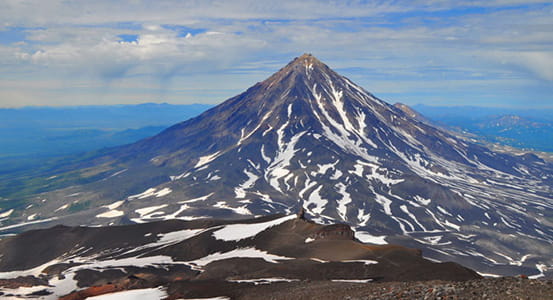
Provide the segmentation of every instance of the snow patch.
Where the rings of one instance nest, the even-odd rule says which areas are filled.
[[[295,214],[287,216],[270,221],[261,223],[249,224],[232,224],[224,226],[222,229],[213,232],[213,237],[219,240],[228,241],[238,241],[243,239],[250,238],[255,236],[261,232],[269,228],[274,226],[279,225],[289,220],[296,218]]]
[[[346,217],[347,211],[347,204],[351,203],[352,201],[351,195],[346,191],[346,185],[342,183],[340,183],[335,186],[338,187],[338,193],[341,194],[342,198],[336,201],[338,202],[338,208],[337,206],[338,213],[342,219],[342,220],[347,221],[347,215]]]
[[[447,220],[445,220],[444,223],[446,226],[453,228],[458,231],[460,231],[461,226],[460,228],[460,226],[450,222]]]
[[[409,216],[423,231],[427,231],[427,229],[419,222],[414,214],[409,211],[406,205],[401,205],[400,208],[403,212]]]
[[[418,195],[415,195],[414,198],[415,201],[421,204],[426,206],[431,203],[431,199],[426,199]]]
[[[100,214],[96,215],[96,218],[112,218],[119,217],[124,215],[124,213],[123,211],[115,210],[110,210],[110,211]]]
[[[267,172],[265,176],[270,185],[278,191],[284,193],[280,186],[279,179],[283,178],[291,172],[287,168],[291,165],[291,160],[294,156],[297,151],[298,151],[295,147],[300,138],[306,133],[305,131],[300,133],[293,136],[288,143],[284,143],[284,128],[288,125],[289,121],[287,121],[282,127],[277,130],[278,139],[277,140],[279,148],[275,158],[271,165],[267,168]]]
[[[355,233],[355,237],[360,241],[364,243],[367,243],[380,245],[384,245],[388,244],[385,240],[386,236],[375,236],[370,234],[370,233],[363,231],[356,231]]]
[[[248,207],[244,206],[238,207],[237,208],[229,206],[225,201],[218,201],[214,206],[214,207],[231,210],[238,214],[245,215],[252,215],[251,211],[246,208]]]
[[[112,293],[96,296],[85,298],[88,300],[133,300],[137,299],[144,300],[158,300],[165,299],[168,295],[163,287],[157,287],[159,288],[136,289],[118,292]]]
[[[359,222],[358,225],[361,226],[366,226],[372,214],[368,213],[366,215],[364,209],[359,209],[358,212],[357,218]]]
[[[119,201],[112,203],[113,204],[102,206],[108,208],[110,210],[114,210],[120,207],[124,202],[122,199],[121,201]]]
[[[237,198],[241,199],[246,197],[246,192],[245,190],[252,188],[259,177],[253,173],[246,170],[242,171],[247,175],[248,179],[240,185],[241,186],[235,188],[236,199]]]
[[[205,201],[206,200],[214,194],[215,193],[210,193],[210,194],[203,196],[191,199],[178,202],[179,204],[190,203],[201,201]]]
[[[325,207],[328,202],[328,201],[322,198],[320,194],[321,188],[322,190],[323,185],[321,185],[311,193],[308,199],[304,204],[307,208],[309,210],[316,214],[321,214],[325,208]],[[314,204],[314,208],[310,208],[308,207]]]
[[[248,248],[242,248],[236,249],[228,252],[220,253],[222,252],[217,252],[201,258],[192,261],[188,261],[187,264],[203,267],[212,262],[232,258],[259,258],[263,259],[268,262],[273,263],[278,263],[278,260],[289,260],[294,258],[275,255],[269,253],[252,247]]]
[[[332,180],[336,180],[340,178],[343,174],[340,170],[336,169],[335,170],[334,174],[329,178]]]
[[[150,188],[143,192],[139,194],[129,196],[128,199],[131,200],[138,199],[142,199],[154,196],[158,198],[161,197],[165,196],[173,191],[171,189],[166,187],[158,191],[157,190],[156,188]]]
[[[29,276],[33,276],[37,277],[41,274],[44,269],[52,265],[58,264],[61,260],[55,259],[53,260],[45,263],[36,267],[30,269],[24,270],[20,270],[4,272],[0,272],[0,279],[6,279]]]
[[[534,275],[527,277],[530,279],[536,279],[540,278],[545,277],[544,271],[545,273],[549,268],[544,264],[535,264],[536,268],[540,273],[541,274]]]
[[[240,283],[254,283],[254,285],[265,284],[270,284],[274,282],[288,282],[301,281],[298,279],[276,278],[259,278],[257,279],[248,279],[232,280],[228,280],[229,282]]]
[[[4,212],[0,214],[0,218],[10,217],[9,216],[15,211],[12,209],[9,210]]]
[[[13,288],[15,289],[0,287],[0,292],[2,293],[3,297],[2,299],[7,300],[12,300],[29,299],[23,295],[28,295],[32,293],[38,292],[42,290],[48,289],[48,286],[40,285],[37,286]],[[7,296],[7,295],[11,295],[12,296]]]
[[[212,154],[200,157],[198,162],[197,163],[194,167],[195,168],[197,168],[206,164],[212,161],[217,158],[220,154],[220,151],[218,151]]]
[[[114,177],[123,173],[127,171],[129,169],[125,169],[118,171],[103,180]]]
[[[207,230],[205,229],[184,229],[186,230],[181,230],[162,234],[158,234],[159,239],[156,243],[163,244],[172,244],[186,240],[198,235],[198,234],[203,232]]]
[[[378,264],[378,261],[370,260],[343,260],[340,262],[349,263],[364,263],[366,265],[374,264]]]
[[[168,206],[167,204],[163,204],[163,205],[147,207],[135,210],[135,212],[139,214],[142,219],[143,216],[155,211]]]
[[[384,212],[389,216],[393,216],[392,214],[391,207],[392,201],[389,199],[379,194],[375,194],[375,201],[380,204],[383,208]]]
[[[37,220],[26,222],[21,223],[7,226],[1,227],[0,226],[0,231],[2,231],[15,228],[22,227],[33,224],[48,222],[57,219],[57,217],[52,217],[52,218]]]
[[[171,189],[166,187],[159,191],[155,193],[155,195],[157,198],[165,196],[172,192],[172,190]]]
[[[330,281],[334,282],[349,283],[366,283],[371,282],[374,280],[372,279],[333,279]]]
[[[501,275],[489,273],[486,273],[476,272],[480,275],[484,277],[495,278],[499,278],[504,276]]]

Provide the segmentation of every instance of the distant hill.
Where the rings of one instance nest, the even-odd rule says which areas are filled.
[[[71,154],[131,143],[146,137],[157,134],[170,125],[195,116],[212,106],[203,104],[181,105],[147,103],[136,105],[86,106],[51,107],[28,107],[13,109],[0,109],[0,159],[27,158],[41,158]]]
[[[553,152],[553,109],[518,109],[473,107],[468,106],[452,107],[437,107],[422,105],[416,105],[412,107],[427,118],[434,122],[448,127],[467,132],[480,136],[489,142],[498,143],[519,148],[548,152]]]

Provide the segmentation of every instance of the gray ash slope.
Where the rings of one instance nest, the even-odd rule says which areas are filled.
[[[294,211],[303,205],[311,217],[320,222],[345,222],[355,227],[359,236],[374,241],[385,236],[386,241],[423,249],[426,257],[442,261],[456,261],[484,273],[539,275],[553,266],[553,255],[550,250],[553,242],[553,167],[532,154],[517,156],[497,153],[422,122],[399,109],[384,102],[335,72],[311,55],[303,55],[264,81],[197,117],[176,125],[155,136],[131,145],[113,149],[107,154],[88,161],[81,173],[93,174],[91,182],[37,195],[32,207],[12,213],[9,222],[39,222],[53,218],[50,223],[101,225],[151,221],[177,218],[190,219],[206,216],[231,218]]]
[[[340,282],[371,282],[433,280],[468,280],[481,278],[476,272],[454,263],[435,263],[422,258],[419,251],[399,246],[389,245],[378,246],[359,243],[350,235],[341,234],[352,231],[348,226],[340,225],[325,226],[291,215],[272,215],[260,218],[236,221],[209,219],[189,221],[173,220],[130,225],[93,228],[57,226],[47,229],[33,230],[0,241],[0,296],[12,295],[17,299],[36,299],[39,294],[42,299],[80,299],[106,293],[135,289],[164,287],[170,299],[220,297],[241,298],[248,289],[264,283],[281,283],[301,281]],[[321,232],[327,233],[323,238]]]

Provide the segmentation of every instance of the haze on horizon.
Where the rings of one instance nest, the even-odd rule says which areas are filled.
[[[36,1],[9,1],[0,4],[0,107],[81,105],[165,102],[177,104],[200,103],[219,103],[269,76],[295,57],[308,52],[385,101],[444,106],[467,105],[524,108],[553,108],[553,2],[537,0],[439,1],[426,0],[404,1],[279,1],[241,0],[225,2],[217,1],[114,1],[103,0],[87,2],[54,0]]]

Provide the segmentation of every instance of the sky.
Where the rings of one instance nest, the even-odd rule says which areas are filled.
[[[309,52],[338,72],[389,103],[422,104],[440,106],[470,105],[519,108],[553,108],[553,2],[536,0],[399,0],[393,1],[237,0],[231,1],[189,0],[102,0],[88,1],[66,0],[1,0],[0,5],[0,107],[129,104],[149,102],[164,102],[178,104],[202,103],[217,104],[271,75],[295,57]]]

